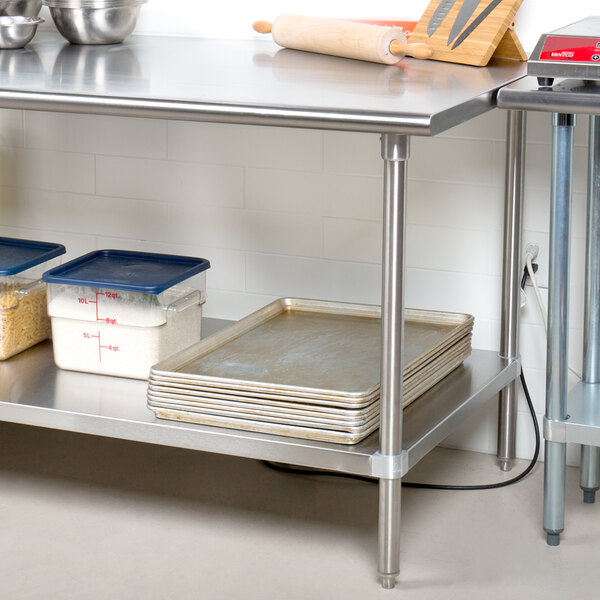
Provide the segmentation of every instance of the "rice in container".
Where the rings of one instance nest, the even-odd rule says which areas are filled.
[[[48,285],[48,310],[51,320],[55,364],[62,369],[141,379],[146,379],[153,364],[199,341],[201,336],[202,305],[205,301],[205,272],[210,266],[209,260],[193,257],[118,250],[97,250],[45,272],[43,278]]]
[[[50,337],[51,327],[46,305],[46,285],[41,279],[43,271],[59,263],[58,257],[65,253],[65,247],[59,244],[11,238],[0,237],[0,360],[4,360]]]

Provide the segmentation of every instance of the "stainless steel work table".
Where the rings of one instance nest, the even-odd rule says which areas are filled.
[[[471,414],[501,390],[499,459],[504,470],[513,463],[516,408],[515,383],[521,369],[517,349],[517,321],[519,302],[521,208],[520,172],[524,140],[524,112],[509,112],[507,161],[501,352],[474,351],[466,363],[402,413],[401,402],[404,289],[404,254],[407,166],[411,135],[433,136],[493,108],[497,89],[523,76],[523,63],[498,60],[486,69],[407,59],[401,66],[387,66],[280,49],[269,40],[223,41],[204,39],[133,36],[122,45],[101,47],[70,46],[50,32],[40,33],[26,49],[0,53],[0,107],[52,111],[363,132],[380,135],[384,173],[381,430],[354,447],[157,420],[146,407],[144,382],[60,371],[54,367],[49,342],[0,364],[0,420],[336,470],[379,478],[379,569],[383,587],[394,587],[399,568],[401,476]]]
[[[536,77],[527,77],[501,90],[498,99],[499,106],[512,110],[532,110],[552,113],[553,136],[549,274],[546,410],[544,422],[545,454],[544,510],[543,523],[549,545],[558,545],[564,527],[566,442],[582,443],[580,482],[585,502],[594,503],[596,492],[600,487],[600,363],[600,81],[586,82],[572,79],[558,80],[552,88],[539,88]],[[590,114],[584,317],[582,380],[568,395],[569,268],[573,162],[573,132],[577,114]]]

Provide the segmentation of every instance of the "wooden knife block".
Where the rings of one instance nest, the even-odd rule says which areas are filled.
[[[452,50],[452,44],[448,45],[448,38],[450,31],[462,4],[462,0],[457,0],[442,23],[430,38],[427,32],[427,27],[431,17],[440,3],[440,0],[432,0],[414,30],[410,39],[411,43],[421,42],[429,44],[435,49],[432,59],[441,61],[458,63],[477,66],[485,66],[493,56],[524,61],[528,58],[513,28],[515,15],[524,0],[503,0],[462,43]],[[482,0],[468,22],[466,27],[488,6],[489,0]]]

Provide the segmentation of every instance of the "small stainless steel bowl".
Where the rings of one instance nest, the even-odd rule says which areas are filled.
[[[147,0],[44,0],[44,4],[49,7],[51,15],[58,30],[69,42],[76,44],[112,44],[121,42],[133,32],[137,21],[141,7]]]
[[[42,0],[0,0],[0,16],[8,15],[11,16],[29,16],[34,17],[38,15],[42,6]]]
[[[0,49],[12,49],[23,48],[35,35],[38,24],[45,21],[38,17],[14,16],[0,16]]]

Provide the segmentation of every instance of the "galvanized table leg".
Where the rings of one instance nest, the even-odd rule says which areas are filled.
[[[569,274],[573,155],[573,133],[576,115],[553,113],[552,179],[550,229],[548,324],[546,400],[546,419],[563,421],[566,417],[566,404],[568,384],[568,344]],[[545,441],[545,465],[543,523],[549,545],[559,545],[560,535],[564,528],[566,443]]]
[[[526,113],[522,111],[507,111],[507,139],[505,185],[504,237],[503,252],[502,299],[500,356],[509,359],[514,359],[519,357],[518,340],[518,332],[520,305],[521,253],[522,215],[524,180],[526,129]],[[501,470],[507,471],[511,470],[516,454],[517,390],[517,381],[515,380],[500,392],[499,402],[497,455]]]
[[[600,116],[590,116],[589,144],[588,188],[585,293],[584,326],[583,366],[582,372],[583,381],[587,383],[600,383]],[[580,483],[584,496],[584,502],[589,503],[595,502],[596,491],[600,488],[600,448],[589,446],[582,446],[581,451]]]
[[[410,141],[408,136],[395,134],[383,134],[382,139],[382,157],[384,161],[384,226],[383,237],[382,330],[380,447],[381,455],[394,456],[400,454],[402,449],[402,354],[404,331],[404,292],[405,230],[407,171]],[[393,588],[399,573],[400,557],[400,527],[401,479],[390,479],[380,478],[379,483],[379,570],[382,586],[388,589]]]

